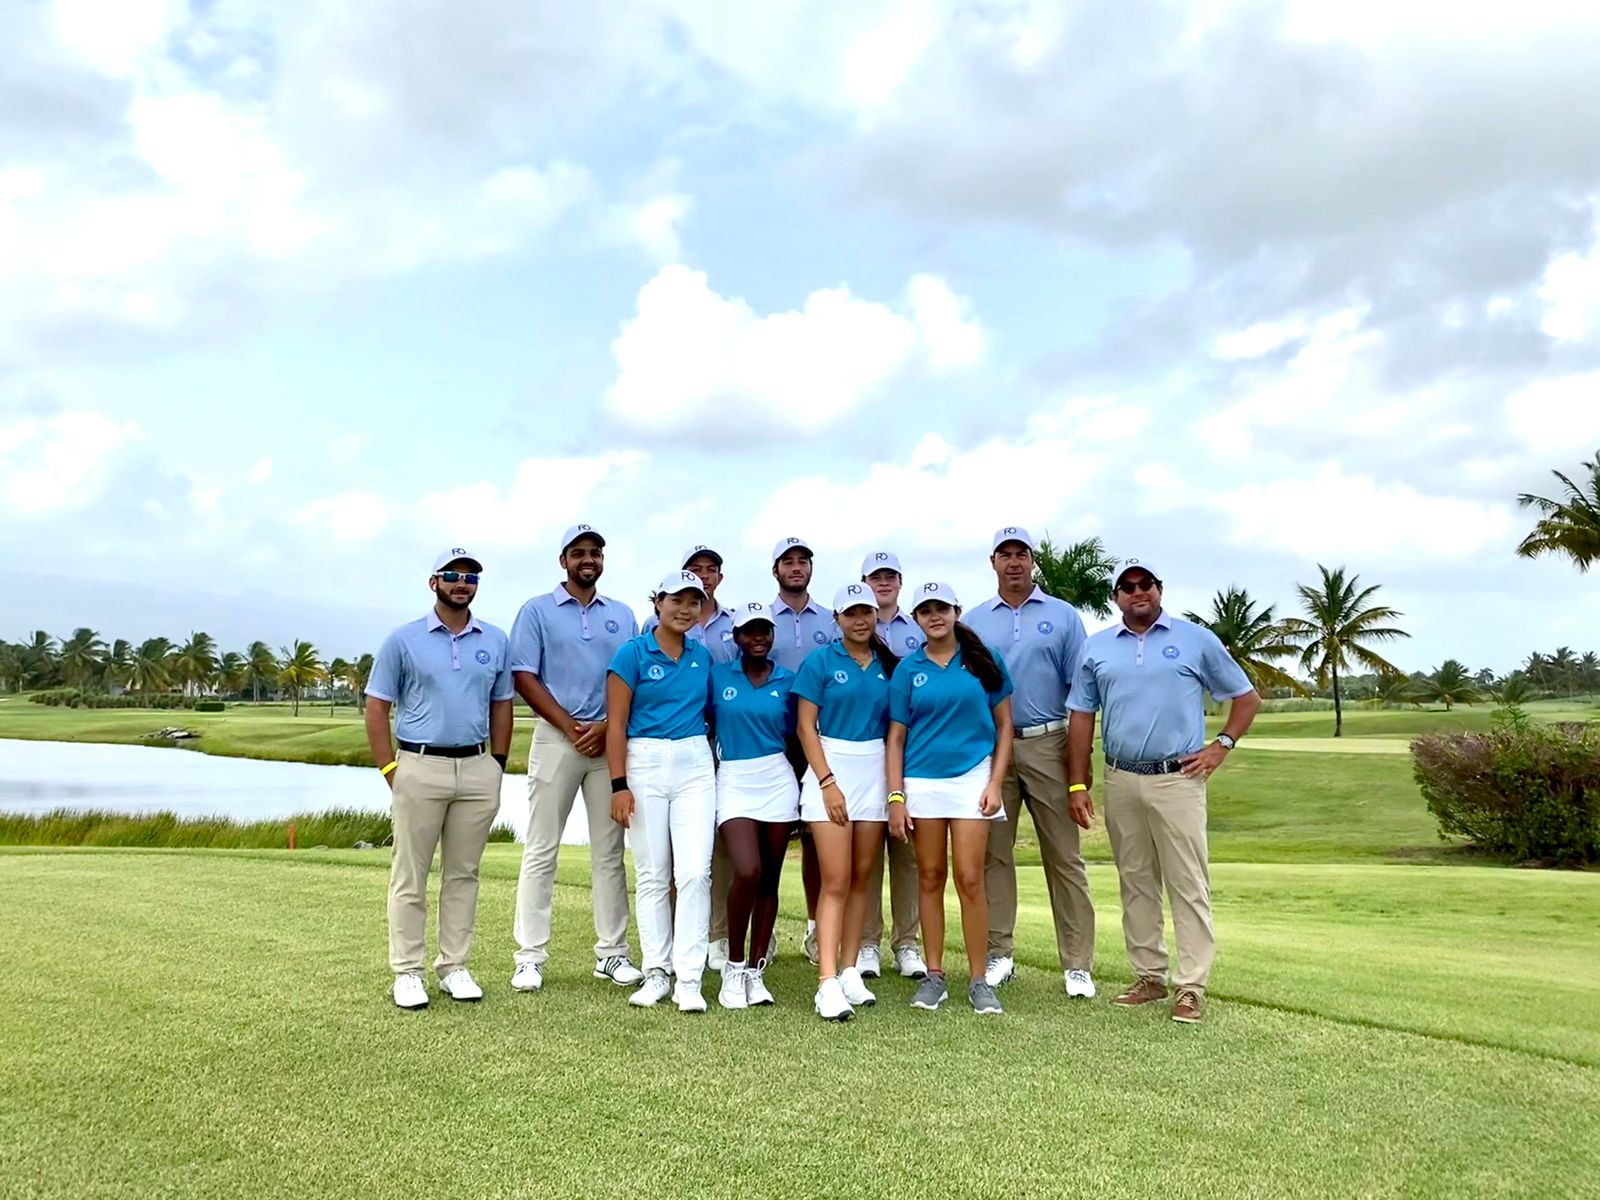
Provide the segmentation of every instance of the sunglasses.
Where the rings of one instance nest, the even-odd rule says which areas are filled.
[[[445,570],[437,573],[437,577],[446,584],[453,584],[463,582],[469,585],[478,585],[480,577],[478,572],[461,572],[453,570]]]
[[[1117,590],[1126,595],[1131,595],[1137,592],[1148,592],[1160,586],[1160,581],[1153,579],[1143,579],[1145,580],[1128,581],[1117,584]]]

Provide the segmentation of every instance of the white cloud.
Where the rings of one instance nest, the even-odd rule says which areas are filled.
[[[1545,306],[1541,327],[1546,334],[1561,341],[1580,342],[1600,333],[1600,235],[1586,253],[1569,252],[1554,258],[1546,268],[1537,294]]]
[[[1506,400],[1506,415],[1512,431],[1532,450],[1549,455],[1591,450],[1600,443],[1600,371],[1534,382],[1519,390]]]
[[[137,429],[92,411],[69,411],[46,417],[28,417],[0,427],[0,496],[12,511],[28,518],[82,509],[103,494],[113,461],[137,435]]]
[[[273,468],[273,460],[271,456],[262,456],[253,464],[248,473],[248,477],[251,483],[258,484],[266,482],[271,476]]]
[[[647,458],[639,451],[621,451],[592,456],[523,459],[507,489],[487,480],[426,494],[415,508],[424,534],[441,541],[466,538],[471,544],[506,549],[548,547],[552,563],[558,554],[559,533],[577,520],[600,524],[591,518],[591,507],[608,494],[636,483]]]
[[[300,507],[295,514],[295,520],[304,527],[346,542],[363,542],[381,533],[390,521],[390,506],[383,498],[372,493],[353,491],[312,501]]]
[[[982,326],[965,315],[968,306],[935,276],[916,276],[908,287],[909,316],[886,305],[856,297],[844,286],[811,292],[800,309],[759,316],[744,299],[714,293],[705,273],[675,264],[663,269],[639,291],[635,317],[625,322],[611,349],[619,372],[606,400],[613,413],[637,429],[671,433],[698,432],[729,439],[758,436],[778,430],[801,434],[825,428],[878,393],[896,376],[920,364],[935,372],[973,364],[984,352]]]
[[[617,240],[638,245],[654,260],[664,264],[679,260],[683,255],[680,227],[687,219],[693,207],[692,197],[681,192],[655,196],[639,203],[618,205],[613,208],[612,223]]]

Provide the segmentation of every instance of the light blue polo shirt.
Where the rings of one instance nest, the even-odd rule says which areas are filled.
[[[1015,727],[1024,729],[1064,719],[1075,670],[1086,639],[1085,625],[1075,607],[1036,588],[1016,609],[997,595],[962,613],[962,620],[986,643],[1001,654],[1014,681],[1013,718]]]
[[[688,639],[702,642],[710,653],[714,663],[723,663],[739,658],[739,652],[733,640],[733,619],[736,614],[734,608],[720,606],[717,612],[704,627],[697,623],[684,634]],[[653,612],[646,620],[641,631],[652,632],[659,624],[658,618]]]
[[[1013,683],[1002,658],[991,645],[1003,678],[999,689],[989,693],[966,667],[959,647],[947,666],[941,667],[921,647],[903,661],[889,684],[889,719],[907,727],[903,774],[911,778],[950,779],[966,774],[994,752],[996,735],[993,707],[1013,694]]]
[[[629,685],[633,694],[626,736],[631,737],[679,740],[707,735],[706,715],[709,702],[713,664],[708,651],[701,643],[686,638],[684,652],[676,662],[662,651],[653,632],[633,637],[615,653],[608,670]]]
[[[904,658],[915,651],[925,643],[925,636],[915,620],[898,608],[893,618],[886,622],[880,619],[877,623],[877,634],[898,658]]]
[[[508,638],[502,630],[472,618],[460,634],[452,634],[435,612],[397,628],[386,637],[376,657],[365,694],[396,706],[395,735],[398,740],[440,747],[480,745],[488,738],[490,702],[510,700],[515,694],[509,664]]]
[[[1203,691],[1208,691],[1220,702],[1251,692],[1250,680],[1210,630],[1162,612],[1147,632],[1137,635],[1121,623],[1087,638],[1068,705],[1073,711],[1102,712],[1102,738],[1106,756],[1124,761],[1149,762],[1174,759],[1201,749],[1205,742]]]
[[[791,608],[779,597],[769,606],[775,628],[771,657],[786,668],[797,673],[810,654],[831,642],[839,635],[831,612],[810,600],[799,613]]]
[[[875,656],[865,670],[855,662],[842,642],[827,643],[806,658],[795,678],[792,693],[816,704],[819,710],[818,729],[821,736],[847,741],[865,742],[884,739],[887,731],[889,681]]]
[[[577,721],[594,721],[605,717],[605,686],[608,667],[617,650],[638,633],[637,620],[632,610],[618,601],[597,594],[588,605],[581,604],[561,583],[551,592],[532,597],[520,609],[510,632],[511,670],[535,674],[558,702]]]
[[[744,672],[742,659],[713,666],[711,686],[715,733],[721,760],[748,760],[784,753],[787,738],[795,728],[792,688],[795,674],[774,661],[768,681],[760,687],[754,686]]]

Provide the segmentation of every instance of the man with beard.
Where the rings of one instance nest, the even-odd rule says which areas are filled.
[[[623,829],[611,819],[611,791],[605,756],[607,668],[616,651],[638,633],[637,621],[630,607],[596,592],[604,567],[605,539],[592,526],[580,523],[565,531],[558,560],[567,578],[550,593],[533,596],[520,609],[510,636],[511,667],[516,690],[539,718],[529,755],[529,817],[516,898],[514,991],[540,991],[550,938],[554,883],[561,838],[578,791],[584,796],[590,838],[591,896],[596,934],[594,976],[624,987],[638,984],[643,975],[629,957],[627,935],[629,912]]]
[[[780,540],[772,551],[772,572],[780,590],[770,609],[775,629],[771,658],[788,670],[795,673],[810,654],[835,639],[837,632],[832,613],[812,601],[808,593],[813,571],[813,553],[805,539],[791,536]],[[817,901],[821,887],[821,874],[810,835],[802,825],[802,877],[808,915],[804,946],[807,957],[814,965],[818,961],[815,919]],[[799,777],[807,767],[797,738],[790,741],[789,758]]]
[[[500,787],[511,739],[513,690],[506,633],[473,617],[470,610],[482,568],[477,558],[457,546],[438,555],[428,581],[436,599],[431,613],[392,632],[380,647],[367,687],[366,732],[373,757],[392,792],[393,850],[388,905],[389,951],[395,1005],[405,1009],[425,1009],[429,1000],[422,973],[426,946],[427,880],[436,847],[441,859],[438,913],[438,955],[433,966],[445,994],[458,1001],[480,1001],[484,994],[467,969],[475,922],[480,860],[500,804]],[[399,709],[391,738],[390,716]]]
[[[1248,730],[1262,702],[1245,674],[1212,631],[1163,612],[1163,584],[1149,564],[1128,558],[1116,575],[1114,596],[1123,621],[1090,637],[1083,648],[1070,697],[1067,768],[1073,818],[1086,829],[1093,817],[1089,768],[1096,712],[1101,714],[1105,762],[1105,819],[1119,878],[1125,945],[1137,978],[1113,1003],[1128,1008],[1164,1000],[1168,994],[1168,955],[1163,936],[1162,890],[1166,888],[1177,948],[1173,1021],[1195,1025],[1203,1019],[1204,993],[1215,953],[1208,876],[1206,782]],[[1223,731],[1207,745],[1205,735],[1204,692],[1230,703]]]

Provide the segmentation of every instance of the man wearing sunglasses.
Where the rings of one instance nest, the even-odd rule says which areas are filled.
[[[1123,621],[1088,638],[1069,700],[1068,769],[1074,817],[1087,828],[1094,814],[1089,770],[1096,711],[1100,712],[1105,760],[1105,819],[1119,876],[1125,944],[1137,978],[1114,1002],[1131,1008],[1167,999],[1169,962],[1163,935],[1162,889],[1165,885],[1177,944],[1173,1021],[1195,1025],[1203,1019],[1204,994],[1214,956],[1206,834],[1206,781],[1248,730],[1261,703],[1249,680],[1211,631],[1163,612],[1163,584],[1150,564],[1128,558],[1115,576],[1115,599]],[[1223,733],[1206,745],[1204,693],[1231,702]]]
[[[511,630],[511,667],[516,690],[539,718],[530,750],[528,823],[516,897],[513,990],[541,991],[551,932],[554,886],[561,838],[578,792],[583,793],[590,837],[591,897],[596,934],[594,976],[621,986],[637,985],[644,975],[630,960],[627,939],[629,912],[623,829],[611,819],[612,792],[605,758],[607,669],[617,650],[639,632],[636,617],[626,604],[599,594],[596,586],[604,570],[606,540],[594,527],[581,523],[565,530],[558,559],[566,578],[550,592],[531,597],[521,608]]]
[[[438,912],[438,956],[433,966],[445,994],[458,1001],[480,1001],[484,993],[466,968],[474,931],[480,861],[500,804],[500,789],[511,738],[513,690],[506,633],[473,617],[469,608],[477,592],[481,562],[457,546],[437,556],[428,583],[436,598],[432,612],[391,632],[380,648],[367,687],[366,731],[372,755],[392,792],[393,849],[388,903],[389,957],[394,974],[393,999],[399,1008],[421,1009],[429,1003],[423,976],[426,935],[428,874],[437,847],[441,861]]]
[[[1017,889],[1014,849],[1019,812],[1025,802],[1038,837],[1066,995],[1073,998],[1093,998],[1094,915],[1078,830],[1068,808],[1066,750],[1066,703],[1085,634],[1083,620],[1072,604],[1047,594],[1034,583],[1034,543],[1027,529],[1009,525],[993,534],[990,562],[997,580],[997,595],[965,611],[961,619],[1003,658],[1016,688],[1011,701],[1015,735],[1012,765],[1001,785],[1005,816],[990,827],[984,879],[989,903],[988,959],[985,980],[994,988],[1013,976]]]

